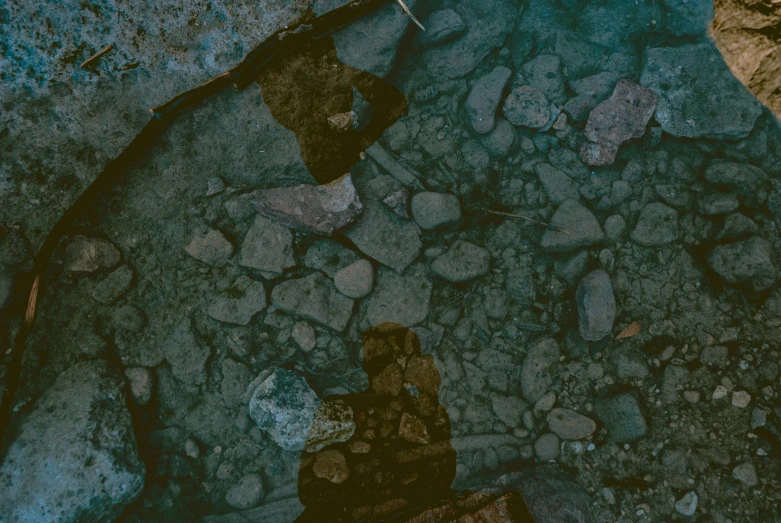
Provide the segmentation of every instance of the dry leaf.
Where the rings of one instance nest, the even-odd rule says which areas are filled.
[[[616,340],[631,337],[639,333],[640,331],[640,325],[638,321],[633,321],[618,334],[615,338]]]

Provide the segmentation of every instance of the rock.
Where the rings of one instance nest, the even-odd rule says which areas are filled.
[[[335,484],[340,484],[344,482],[349,478],[350,472],[343,454],[337,450],[327,450],[316,454],[313,466],[313,472],[316,477],[324,479]]]
[[[15,277],[11,274],[7,274],[0,268],[0,311],[4,308],[6,304],[10,302],[10,299],[14,289],[15,283]]]
[[[111,242],[97,238],[88,238],[77,234],[66,248],[63,270],[67,271],[80,272],[93,272],[111,268],[117,265],[120,260],[120,253]]]
[[[150,370],[144,367],[127,367],[124,372],[128,380],[130,387],[130,392],[137,403],[142,406],[147,404],[151,399],[154,387],[154,382],[152,374]]]
[[[603,399],[596,403],[596,413],[607,429],[609,439],[617,443],[627,443],[638,440],[647,434],[647,424],[639,404],[637,396],[633,393],[626,393]]]
[[[398,436],[408,442],[424,445],[431,443],[431,437],[428,432],[425,423],[420,419],[403,411],[399,425]]]
[[[768,411],[755,407],[752,411],[750,426],[752,430],[760,427],[764,427],[767,422],[767,417]]]
[[[728,216],[724,221],[723,227],[718,236],[718,240],[729,240],[740,239],[754,235],[759,231],[757,224],[751,219],[740,213],[735,213]]]
[[[349,173],[327,184],[317,185],[304,184],[292,187],[284,187],[262,190],[252,193],[253,202],[258,212],[290,228],[303,230],[317,234],[331,235],[353,222],[363,210],[363,208]]]
[[[277,368],[263,381],[258,386],[253,393],[249,402],[249,414],[260,429],[268,433],[275,443],[285,450],[292,451],[300,451],[304,449],[308,432],[316,413],[320,400],[303,377],[294,371]]]
[[[664,132],[673,136],[693,138],[736,139],[748,136],[762,110],[761,105],[729,70],[719,52],[711,42],[699,44],[646,49],[640,83],[658,94],[659,100],[654,115]],[[707,82],[693,82],[693,78],[708,78]]]
[[[461,218],[461,210],[460,203],[457,197],[451,194],[428,192],[420,192],[413,196],[411,202],[411,207],[412,215],[416,223],[424,230],[429,230],[441,227],[445,227],[459,222]]]
[[[423,22],[426,31],[418,33],[417,40],[418,45],[422,48],[432,47],[446,43],[454,39],[463,34],[466,30],[466,26],[459,14],[451,9],[443,9],[431,13]]]
[[[713,216],[729,214],[738,209],[739,205],[738,199],[732,194],[719,193],[700,196],[697,201],[697,209],[700,214],[707,216]]]
[[[108,305],[112,304],[128,291],[131,285],[133,277],[133,271],[129,266],[123,265],[116,269],[97,284],[92,293],[92,297],[99,302]]]
[[[586,270],[588,261],[588,252],[584,250],[566,259],[557,259],[554,263],[554,267],[555,273],[563,278],[569,284],[573,285]]]
[[[691,195],[689,190],[684,186],[669,184],[657,184],[654,187],[657,194],[662,201],[675,208],[688,208],[691,204]]]
[[[653,202],[645,206],[641,212],[636,225],[630,236],[633,241],[645,247],[661,246],[676,240],[678,236],[678,216],[675,210],[659,202]]]
[[[480,172],[487,168],[490,162],[490,156],[479,140],[468,140],[462,145],[461,152],[464,161],[472,171]]]
[[[491,394],[491,400],[493,412],[500,421],[509,427],[518,427],[521,425],[523,413],[528,409],[528,403],[524,401],[516,396],[506,396],[499,394]]]
[[[427,50],[423,55],[423,60],[433,77],[449,79],[462,77],[475,69],[485,57],[494,49],[501,46],[512,29],[518,10],[510,0],[492,0],[476,3],[469,0],[455,0],[449,3],[449,7],[459,15],[466,25],[466,32],[459,38],[446,44]]]
[[[368,295],[372,288],[374,280],[374,273],[372,265],[369,261],[361,259],[341,269],[334,274],[334,284],[337,290],[348,297],[356,299],[362,298]]]
[[[313,242],[307,251],[304,257],[304,265],[309,268],[321,271],[331,278],[334,277],[337,271],[359,260],[359,256],[351,250],[332,240],[324,239]]]
[[[605,221],[603,227],[604,233],[607,238],[613,241],[618,240],[623,234],[626,229],[626,220],[620,215],[616,214],[608,217]]]
[[[305,451],[310,453],[317,452],[330,445],[347,441],[353,436],[356,426],[353,416],[353,411],[343,400],[333,399],[319,403],[307,435],[305,446]]]
[[[549,54],[540,54],[531,60],[523,64],[521,68],[523,84],[528,85],[542,92],[546,99],[555,104],[562,104],[567,98],[564,86],[561,61],[558,56]]]
[[[418,255],[422,245],[415,226],[411,221],[402,219],[381,203],[369,201],[365,207],[365,211],[357,223],[346,230],[345,234],[363,253],[379,262],[400,272],[412,263]]]
[[[629,140],[643,135],[647,124],[653,114],[658,98],[652,91],[626,80],[621,80],[617,84],[610,98],[600,103],[589,115],[585,130],[585,135],[588,141],[581,148],[581,160],[588,165],[601,166],[611,165],[614,161],[620,145]]]
[[[580,196],[578,188],[569,176],[557,169],[546,163],[536,164],[534,169],[550,200],[555,205],[559,205],[566,200],[578,200]]]
[[[262,283],[251,279],[242,274],[229,289],[212,301],[207,310],[207,314],[212,318],[220,322],[242,325],[248,325],[254,316],[266,307],[266,292]]]
[[[718,346],[708,346],[703,349],[700,355],[700,359],[705,365],[712,366],[719,366],[727,360],[728,356],[728,348],[725,346]]]
[[[271,294],[271,303],[278,308],[286,312],[317,322],[338,332],[344,330],[352,315],[354,301],[338,291],[331,280],[319,273],[313,273],[305,277],[283,281],[275,286]]]
[[[552,433],[545,433],[538,438],[534,445],[534,449],[537,456],[538,461],[545,462],[553,460],[559,457],[561,442],[558,436]]]
[[[639,379],[645,378],[649,375],[649,371],[645,356],[641,353],[630,349],[622,349],[612,358],[613,364],[615,367],[618,378],[622,380]]]
[[[684,516],[691,517],[696,513],[698,502],[698,497],[695,491],[690,491],[684,495],[681,499],[675,501],[674,505],[675,511]]]
[[[222,374],[222,380],[220,386],[220,391],[223,399],[230,408],[241,404],[248,385],[252,382],[255,377],[248,366],[231,358],[225,358],[222,362],[221,368]]]
[[[479,134],[486,134],[494,128],[496,114],[503,91],[512,73],[507,67],[498,66],[490,72],[478,79],[472,87],[464,106],[468,120],[473,130]]]
[[[593,98],[598,103],[603,101],[611,95],[620,79],[620,75],[614,72],[604,71],[591,76],[569,82],[570,88],[576,93],[581,96],[587,96]]]
[[[768,175],[761,169],[752,165],[732,162],[719,161],[708,166],[705,171],[705,179],[710,182],[739,196],[741,201],[746,205],[753,208],[761,206],[768,196],[770,183]]]
[[[293,236],[289,229],[263,216],[258,215],[246,235],[241,247],[239,261],[242,266],[271,273],[275,276],[280,274],[286,269],[295,265],[292,249]]]
[[[196,386],[205,384],[207,379],[206,368],[206,363],[211,354],[211,349],[198,341],[192,331],[189,319],[177,326],[163,344],[162,352],[171,367],[172,374],[185,385]]]
[[[481,138],[480,142],[485,150],[491,158],[498,159],[506,157],[510,154],[517,137],[517,132],[515,128],[512,124],[503,118],[496,118],[495,126],[492,131],[485,136]]]
[[[513,89],[505,101],[503,107],[503,113],[506,119],[513,125],[533,128],[537,129],[545,127],[551,121],[551,115],[550,104],[542,92],[530,86],[523,85]]]
[[[291,335],[293,339],[304,352],[308,352],[315,348],[317,340],[315,330],[307,322],[299,321],[294,326]]]
[[[378,373],[370,377],[370,386],[375,393],[380,395],[393,397],[398,396],[402,388],[402,382],[403,376],[402,371],[397,363],[391,363]]]
[[[407,167],[397,160],[393,155],[388,153],[377,141],[366,149],[366,154],[371,157],[374,161],[394,178],[406,187],[415,190],[423,190],[423,187],[419,179],[421,175],[412,169]]]
[[[734,468],[731,476],[747,487],[755,487],[758,483],[758,479],[754,465],[748,462],[739,465]]]
[[[403,275],[399,275],[389,269],[379,269],[376,288],[368,299],[366,316],[369,326],[375,326],[385,322],[396,323],[406,327],[411,327],[423,321],[428,316],[432,287],[431,282],[426,278],[424,268],[419,265],[414,265]]]
[[[535,282],[530,270],[526,269],[512,269],[507,273],[506,286],[506,290],[512,300],[523,307],[529,307],[535,302],[537,294]]]
[[[431,268],[434,273],[448,281],[457,283],[471,280],[487,274],[490,268],[490,261],[491,257],[489,251],[466,241],[456,240],[446,253],[436,258],[431,264]]]
[[[225,493],[225,501],[231,506],[237,509],[243,510],[257,506],[263,497],[264,493],[261,476],[257,474],[253,473],[244,476]]]
[[[0,513],[7,522],[43,522],[74,523],[86,521],[108,521],[118,517],[125,507],[140,494],[144,486],[145,468],[139,457],[131,416],[126,407],[124,380],[119,370],[101,359],[79,363],[66,370],[40,398],[21,424],[0,465],[0,482],[4,486],[0,498]]]
[[[551,252],[569,252],[599,243],[605,238],[598,221],[590,211],[575,200],[566,200],[555,211],[550,221],[551,225],[568,232],[568,234],[559,230],[551,229],[545,230],[539,245],[545,250]]]
[[[555,408],[548,414],[547,419],[550,430],[555,433],[561,438],[567,440],[577,440],[586,438],[592,435],[596,429],[596,423],[591,419],[573,410],[564,408]]]
[[[222,232],[218,230],[209,228],[204,232],[197,232],[185,248],[185,252],[195,259],[208,265],[217,266],[221,266],[225,265],[234,252],[234,248],[230,241],[226,239]]]
[[[735,391],[732,395],[731,403],[734,407],[742,409],[748,406],[751,401],[751,396],[748,392],[744,391]]]
[[[410,217],[408,212],[409,202],[409,191],[404,187],[402,187],[382,198],[382,202],[390,208],[396,215],[406,219]]]
[[[565,473],[555,465],[539,465],[530,469],[517,484],[530,515],[518,521],[532,521],[540,523],[588,523],[594,521],[590,508],[593,498],[579,483],[573,480],[569,474]],[[505,519],[483,519],[478,521],[509,521]]]
[[[557,342],[551,338],[545,338],[531,347],[527,353],[521,368],[521,388],[524,398],[531,402],[536,402],[547,392],[553,382],[552,368],[559,360],[561,353]]]
[[[576,300],[578,309],[579,325],[579,332],[585,341],[597,341],[610,335],[616,314],[616,305],[612,285],[608,274],[603,268],[592,272],[581,280],[576,293]]]
[[[225,189],[225,184],[223,180],[219,177],[213,177],[208,180],[207,185],[207,191],[204,195],[208,197],[216,195],[222,193]]]
[[[775,263],[776,256],[771,244],[767,240],[757,237],[753,237],[748,239],[728,244],[717,245],[708,253],[707,260],[708,265],[726,282],[732,284],[747,284],[754,292],[760,292],[769,288],[776,282],[777,270]]]

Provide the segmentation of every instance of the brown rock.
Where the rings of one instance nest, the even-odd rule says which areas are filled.
[[[316,452],[332,444],[349,440],[355,432],[356,425],[353,418],[353,410],[342,400],[335,400],[331,401],[324,401],[319,404],[308,432],[305,448],[305,452]]]
[[[399,427],[399,437],[411,443],[426,444],[431,443],[431,438],[423,421],[416,417],[405,412],[402,415]]]
[[[517,507],[524,505],[523,500],[518,492],[513,491],[505,494],[471,514],[466,514],[454,521],[461,523],[523,523],[524,520],[514,517],[519,511]]]
[[[332,235],[338,230],[353,222],[363,209],[349,173],[325,185],[310,185],[304,184],[293,187],[286,187],[263,190],[253,193],[253,201],[258,212],[291,228],[306,230],[314,233]]]
[[[405,508],[408,504],[407,500],[400,498],[393,498],[375,506],[373,510],[373,517],[377,518],[387,516],[398,512]]]
[[[78,234],[66,248],[65,257],[64,270],[78,272],[93,272],[99,270],[111,268],[119,263],[120,257],[120,253],[112,243],[106,240],[95,238],[87,238]]]
[[[436,367],[432,357],[414,357],[409,360],[404,375],[404,380],[415,386],[419,391],[433,396],[437,395],[440,383],[440,374]]]
[[[397,396],[402,388],[402,372],[400,368],[396,363],[392,363],[371,379],[371,388],[378,394],[386,396]]]
[[[343,454],[336,450],[327,450],[319,453],[315,456],[315,460],[313,466],[313,472],[316,477],[324,479],[335,484],[341,484],[349,478],[350,472]]]
[[[658,98],[654,92],[625,79],[618,82],[610,98],[601,103],[590,113],[585,130],[585,134],[588,141],[582,145],[580,157],[584,163],[595,166],[611,165],[614,161],[620,145],[629,140],[643,135],[647,124],[654,112]]]

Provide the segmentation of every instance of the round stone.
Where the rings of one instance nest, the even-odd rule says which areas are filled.
[[[411,207],[412,215],[417,224],[424,230],[428,230],[453,224],[458,222],[461,218],[461,210],[460,203],[457,197],[451,194],[431,192],[421,192],[414,195],[411,200]]]
[[[227,491],[225,497],[226,502],[233,507],[239,509],[248,509],[257,506],[264,494],[261,477],[257,474],[247,474],[241,478],[238,482]]]
[[[341,484],[349,478],[350,471],[347,466],[346,460],[343,454],[337,450],[325,450],[316,455],[313,467],[313,471],[316,477],[324,479],[335,484]]]
[[[539,437],[534,446],[535,452],[539,461],[545,462],[553,460],[559,457],[560,451],[560,439],[556,434],[550,433],[546,433]]]
[[[337,271],[334,276],[334,284],[337,290],[346,296],[357,299],[367,296],[371,291],[374,281],[374,274],[372,264],[367,260],[361,259]]]

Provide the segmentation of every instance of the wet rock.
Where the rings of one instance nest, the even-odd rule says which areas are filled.
[[[415,170],[404,165],[382,147],[379,142],[375,142],[365,150],[366,154],[370,157],[383,169],[404,186],[417,191],[424,189],[419,180],[420,176]]]
[[[580,484],[574,481],[554,465],[541,465],[533,468],[519,481],[518,486],[533,521],[540,523],[561,523],[565,522],[580,523],[588,523],[594,521],[590,508],[593,498]],[[500,519],[485,519],[481,521],[505,521]]]
[[[409,192],[404,186],[395,191],[386,195],[386,196],[380,200],[397,215],[403,218],[407,219],[410,217],[408,212],[409,202]]]
[[[718,236],[718,239],[723,240],[741,239],[756,234],[759,230],[758,226],[753,220],[740,213],[735,213],[730,215],[725,219],[723,227]]]
[[[150,370],[144,367],[127,367],[124,372],[128,380],[130,387],[130,391],[136,402],[140,405],[145,405],[151,400],[154,387],[154,381],[153,376]]]
[[[708,265],[728,283],[733,284],[745,283],[754,291],[760,292],[769,288],[773,285],[777,278],[776,256],[771,245],[767,240],[757,237],[753,237],[745,240],[723,245],[718,245],[709,252],[707,258]]]
[[[241,275],[229,289],[212,301],[207,310],[207,314],[214,319],[221,322],[242,325],[248,325],[254,316],[266,307],[266,292],[262,283]]]
[[[356,224],[347,229],[345,234],[366,255],[400,272],[410,265],[418,255],[422,244],[415,226],[412,222],[398,216],[380,202],[368,201],[365,207],[365,211]]]
[[[300,451],[304,449],[308,432],[316,413],[320,400],[303,377],[294,371],[277,368],[254,390],[249,403],[249,414],[260,429],[268,433],[276,444],[288,451]]]
[[[361,259],[336,272],[334,276],[334,284],[337,290],[348,297],[356,299],[362,298],[368,295],[372,288],[374,280],[374,272],[371,262]]]
[[[503,113],[506,119],[512,124],[516,126],[528,127],[537,129],[545,127],[549,122],[551,118],[550,104],[542,92],[530,86],[523,85],[513,89],[505,101],[503,107]]]
[[[596,411],[599,418],[606,426],[609,440],[619,443],[628,443],[644,437],[647,432],[647,424],[636,395],[632,393],[625,393],[617,396],[606,398],[597,402]]]
[[[558,56],[549,54],[541,54],[522,65],[521,72],[523,82],[519,82],[532,87],[542,92],[547,100],[556,104],[560,104],[566,100],[561,61]]]
[[[189,319],[175,328],[163,345],[162,352],[171,367],[173,375],[184,384],[195,386],[204,384],[206,380],[206,363],[211,353],[210,348],[198,341],[192,331]]]
[[[417,41],[418,45],[423,48],[427,48],[446,43],[465,33],[466,27],[460,15],[451,9],[443,9],[431,13],[423,22],[426,31],[418,34]]]
[[[700,214],[707,216],[714,216],[728,214],[738,209],[739,203],[736,197],[731,194],[710,194],[701,196],[697,199],[697,209]]]
[[[319,403],[306,438],[305,451],[310,453],[317,452],[330,445],[347,441],[353,436],[356,426],[353,416],[353,410],[342,400],[336,399]]]
[[[237,509],[248,509],[257,506],[263,498],[264,492],[262,480],[259,474],[252,473],[244,476],[225,493],[225,501],[231,506]]]
[[[108,305],[112,304],[128,291],[131,285],[133,277],[133,272],[131,268],[124,264],[115,270],[97,284],[92,293],[92,297],[99,302]]]
[[[456,240],[446,253],[436,258],[431,265],[432,272],[450,282],[464,282],[487,274],[490,268],[491,257],[489,251],[464,240]]]
[[[338,292],[331,280],[319,273],[313,273],[305,277],[284,281],[275,286],[271,294],[271,303],[278,308],[286,312],[317,322],[334,330],[340,332],[344,329],[352,316],[353,308],[353,300]]]
[[[324,479],[335,484],[341,484],[349,478],[350,472],[343,454],[337,450],[327,450],[316,454],[313,466],[313,472],[316,477]]]
[[[120,260],[120,253],[112,243],[106,240],[95,238],[88,238],[77,234],[66,248],[63,269],[67,271],[80,272],[93,272],[111,268],[117,265]]]
[[[573,410],[564,408],[555,408],[548,414],[547,419],[550,430],[555,433],[561,438],[565,440],[575,440],[587,438],[593,434],[596,429],[596,424],[592,419],[582,415]]]
[[[370,384],[372,389],[377,395],[394,397],[398,395],[402,388],[402,382],[403,376],[402,371],[397,363],[392,363],[370,378]]]
[[[689,190],[684,186],[669,184],[659,184],[654,187],[657,194],[662,201],[676,208],[688,208],[691,204],[691,195]]]
[[[576,92],[578,96],[571,98],[564,104],[563,109],[573,120],[578,121],[585,120],[593,109],[600,103],[608,98],[620,79],[618,74],[611,72],[602,72],[592,76],[578,80],[573,81],[569,83],[572,90]]]
[[[758,483],[758,479],[754,465],[748,462],[739,465],[734,468],[731,476],[747,487],[755,487]]]
[[[229,407],[233,407],[242,403],[242,399],[249,385],[255,377],[250,368],[246,365],[231,358],[225,358],[221,363],[222,379],[220,386],[220,391],[223,399]]]
[[[723,188],[738,196],[748,207],[759,207],[767,199],[769,192],[769,177],[763,170],[752,165],[732,162],[722,162],[714,162],[706,168],[705,173],[706,180]]]
[[[547,338],[538,342],[530,348],[524,360],[521,370],[521,387],[524,398],[531,402],[535,402],[541,398],[550,387],[553,382],[552,368],[559,360],[561,353],[557,342],[551,338]]]
[[[599,166],[611,165],[614,161],[620,145],[631,139],[640,137],[644,134],[645,128],[653,113],[657,103],[657,96],[650,90],[626,80],[620,80],[616,86],[611,97],[598,105],[589,115],[585,131],[585,135],[588,141],[581,147],[581,159],[585,164]]]
[[[700,359],[705,365],[714,366],[719,366],[727,360],[729,352],[727,346],[716,345],[705,347],[700,354]]]
[[[461,208],[460,203],[457,197],[451,194],[438,193],[432,192],[421,192],[416,194],[412,197],[411,206],[412,215],[416,223],[424,230],[429,230],[454,224],[460,221],[461,217]]]
[[[241,247],[239,261],[242,266],[267,272],[276,276],[295,264],[293,257],[292,246],[293,236],[289,229],[263,216],[258,215],[246,235]]]
[[[550,221],[551,225],[563,230],[548,229],[543,235],[539,245],[545,250],[551,252],[569,252],[584,247],[590,246],[603,241],[604,235],[598,221],[590,211],[575,200],[566,200],[555,211]]]
[[[496,114],[503,91],[512,73],[508,68],[499,65],[490,72],[478,79],[472,87],[465,103],[465,109],[469,123],[476,133],[485,134],[491,131],[494,127]]]
[[[690,491],[674,503],[675,511],[682,515],[690,517],[695,515],[698,503],[698,497],[695,491]]]
[[[711,42],[675,47],[651,48],[646,50],[640,83],[658,94],[659,100],[654,115],[665,133],[675,136],[693,138],[736,139],[748,136],[761,112],[761,105],[729,70],[719,52]],[[692,78],[707,78],[708,82],[693,82]]]
[[[554,262],[554,267],[555,273],[563,278],[568,284],[574,284],[581,275],[586,271],[588,260],[588,252],[584,250],[568,258],[559,259]]]
[[[591,272],[581,280],[576,293],[579,321],[579,332],[585,341],[597,341],[609,335],[615,319],[616,305],[612,285],[608,273],[602,269]]]
[[[431,283],[425,275],[425,271],[421,265],[412,266],[404,275],[398,275],[393,271],[381,268],[378,272],[377,283],[375,289],[368,299],[366,316],[369,326],[379,325],[384,322],[391,322],[410,327],[421,322],[428,316],[432,287]]]
[[[641,212],[636,225],[630,236],[633,241],[643,246],[649,247],[665,245],[676,240],[678,236],[678,216],[675,210],[659,202],[653,202],[645,206]]]
[[[621,349],[612,358],[613,364],[616,369],[616,373],[619,379],[623,380],[638,379],[642,379],[647,377],[649,373],[648,365],[646,361],[646,357],[641,353],[631,349]]]
[[[119,370],[102,360],[77,363],[61,374],[50,388],[42,395],[21,425],[0,466],[0,478],[3,488],[0,498],[0,515],[9,522],[29,522],[33,521],[73,523],[86,521],[113,520],[140,494],[144,486],[145,468],[139,457],[130,414],[126,407],[124,380]]]
[[[461,149],[461,154],[466,164],[474,171],[480,172],[487,168],[490,162],[490,156],[487,151],[482,145],[480,141],[472,139],[465,141]]]
[[[184,249],[186,253],[195,259],[208,265],[217,266],[222,266],[227,262],[234,252],[234,247],[219,230],[209,228],[204,232],[197,232],[192,239]]]
[[[288,227],[307,231],[317,234],[331,235],[353,222],[363,210],[363,208],[349,173],[329,183],[321,185],[310,185],[304,184],[292,187],[283,187],[256,191],[252,196],[254,205],[259,213]]]
[[[559,457],[561,442],[557,435],[552,433],[547,433],[540,436],[534,444],[534,448],[538,461],[546,462],[549,461],[554,460]]]
[[[580,196],[578,188],[569,176],[557,169],[546,163],[542,163],[535,166],[534,170],[545,190],[550,200],[553,204],[558,205],[567,200],[578,200]]]

